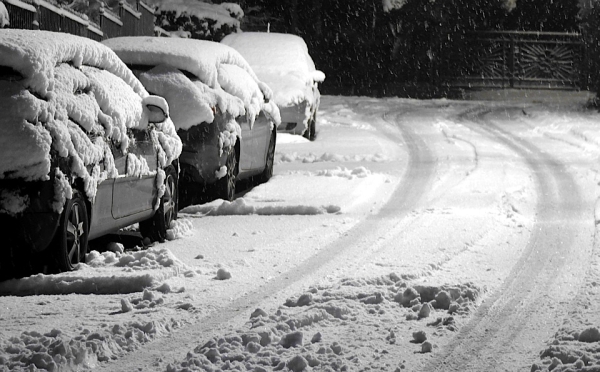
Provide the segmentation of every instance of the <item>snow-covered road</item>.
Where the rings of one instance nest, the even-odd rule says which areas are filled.
[[[0,370],[22,370],[31,365],[49,370],[152,371],[220,370],[477,371],[488,370],[525,371],[584,367],[600,369],[600,268],[596,237],[600,147],[599,114],[582,108],[587,96],[576,91],[516,100],[429,101],[323,96],[316,141],[308,142],[298,136],[278,136],[275,176],[267,183],[240,193],[234,203],[219,201],[185,208],[172,232],[174,240],[137,252],[89,254],[88,263],[73,273],[50,276],[43,275],[0,283]]]

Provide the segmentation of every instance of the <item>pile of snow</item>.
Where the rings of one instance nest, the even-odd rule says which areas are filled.
[[[220,199],[205,204],[189,206],[185,208],[180,212],[191,214],[198,214],[210,216],[248,215],[313,215],[331,213],[340,213],[340,207],[335,205],[321,206],[317,207],[308,205],[280,205],[258,206],[248,204],[245,198],[238,198],[231,202]]]
[[[188,219],[182,218],[176,219],[178,220],[173,220],[169,229],[167,230],[167,234],[166,238],[170,241],[187,237],[194,236],[194,228],[192,222]]]
[[[239,51],[252,67],[259,78],[270,86],[274,93],[274,101],[280,107],[287,107],[298,104],[304,101],[308,102],[310,106],[314,106],[320,97],[312,90],[316,83],[320,83],[325,79],[325,75],[316,69],[313,61],[309,54],[307,46],[302,38],[291,34],[251,32],[241,32],[226,36],[221,42]]]
[[[110,251],[100,253],[92,250],[86,257],[86,263],[81,265],[74,271],[51,275],[39,274],[19,279],[13,279],[0,282],[0,295],[28,296],[32,295],[69,294],[109,294],[141,292],[149,288],[160,288],[165,280],[177,276],[194,276],[194,269],[185,264],[175,257],[171,251],[165,248],[152,247],[147,250],[123,253]]]
[[[255,371],[288,370],[297,372],[315,369],[336,371],[351,370],[396,370],[389,363],[394,363],[401,369],[405,368],[398,358],[399,353],[413,353],[430,352],[436,337],[441,337],[445,333],[454,332],[473,309],[481,293],[480,289],[467,285],[445,286],[411,286],[394,273],[384,276],[366,279],[345,279],[334,285],[313,287],[297,297],[290,298],[271,315],[259,307],[250,314],[250,327],[231,334],[217,336],[187,354],[183,361],[168,366],[167,371],[251,370]],[[379,353],[364,353],[357,357],[356,351],[364,347],[367,339],[384,340],[388,347],[397,349],[392,353],[383,350]],[[408,335],[397,334],[394,326],[401,319],[411,322],[413,331]],[[345,335],[353,334],[353,339],[339,337]]]
[[[93,202],[99,182],[119,176],[108,141],[120,144],[120,150],[126,155],[129,143],[127,129],[132,128],[146,129],[148,122],[147,113],[143,109],[143,99],[149,98],[146,90],[119,58],[109,48],[89,39],[62,33],[22,30],[1,30],[0,35],[0,65],[12,68],[15,72],[14,77],[2,81],[0,93],[0,146],[3,152],[0,162],[0,179],[21,179],[30,181],[50,179],[51,151],[61,157],[69,159],[71,177],[84,180],[85,193]],[[182,146],[171,120],[159,124],[153,138],[159,151],[160,166],[164,167],[179,156]],[[70,185],[64,182],[62,175],[57,174],[55,184],[58,213],[62,207],[62,201],[71,194]],[[135,166],[127,169],[140,173],[148,172],[148,168]],[[4,199],[2,206],[11,204]],[[99,165],[102,161],[105,166],[103,170]]]
[[[330,162],[386,162],[390,160],[388,156],[380,153],[364,155],[343,155],[326,152],[320,155],[312,153],[304,154],[299,154],[295,152],[289,153],[276,153],[275,160],[275,164],[296,162],[307,163]]]
[[[555,339],[549,347],[539,354],[543,362],[533,364],[531,371],[549,371],[562,372],[579,370],[584,371],[596,371],[600,369],[600,326],[597,325],[577,330],[569,329],[562,329],[555,335]]]
[[[124,324],[104,324],[102,328],[97,330],[83,329],[77,336],[69,337],[59,330],[55,329],[43,334],[35,331],[26,331],[19,336],[3,341],[0,347],[0,369],[11,371],[39,370],[48,371],[93,369],[102,363],[116,359],[123,353],[135,351],[142,345],[156,338],[166,335],[173,330],[181,327],[181,322],[173,320],[158,319],[147,322],[134,321]],[[143,298],[139,299],[139,304],[144,302],[151,303],[146,298],[154,297],[153,292],[145,292]],[[155,306],[162,301],[152,300]]]
[[[351,170],[344,167],[338,167],[335,169],[321,170],[316,172],[317,177],[318,176],[337,177],[341,177],[349,179],[359,178],[363,178],[367,177],[371,175],[371,171],[362,166]]]
[[[150,37],[121,37],[104,41],[126,64],[152,66],[153,68],[140,74],[140,79],[147,89],[166,98],[171,107],[172,117],[177,129],[186,130],[193,126],[214,121],[216,112],[228,113],[229,121],[226,131],[238,137],[241,133],[241,129],[235,118],[245,115],[251,126],[261,112],[265,112],[278,125],[280,121],[279,109],[271,100],[272,92],[268,86],[259,80],[243,57],[232,48],[215,42],[187,39],[170,39]],[[187,77],[184,72],[193,74],[197,79]]]

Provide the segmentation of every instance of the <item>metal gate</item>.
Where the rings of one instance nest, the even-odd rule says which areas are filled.
[[[583,70],[583,57],[584,49],[580,34],[574,33],[512,32],[476,32],[467,34],[463,40],[462,47],[453,51],[447,61],[446,79],[450,86],[467,87],[530,88],[578,89],[586,86]]]

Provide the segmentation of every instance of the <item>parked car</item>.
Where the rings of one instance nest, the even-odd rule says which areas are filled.
[[[287,133],[300,134],[313,141],[316,136],[317,113],[320,101],[320,93],[317,85],[325,80],[324,73],[316,69],[305,42],[301,37],[289,34],[256,32],[241,32],[228,35],[221,42],[234,48],[246,59],[258,77],[273,90],[274,100],[280,110],[281,123],[278,127],[278,131]]]
[[[184,147],[180,158],[181,168],[180,183],[181,208],[206,195],[227,200],[233,200],[237,181],[250,178],[264,183],[272,176],[276,137],[276,126],[280,123],[279,111],[276,105],[270,101],[272,93],[268,86],[259,80],[245,60],[233,48],[214,42],[191,39],[146,37],[122,37],[105,40],[103,43],[113,49],[116,53],[136,75],[149,91],[165,97],[171,108],[172,118]]]
[[[181,152],[182,144],[169,117],[169,108],[164,98],[149,95],[137,78],[109,48],[92,40],[63,33],[41,31],[2,29],[0,33],[0,194],[0,223],[4,232],[0,263],[0,276],[9,277],[47,269],[51,272],[69,271],[86,258],[88,241],[137,222],[143,236],[156,240],[164,239],[166,231],[177,212],[178,157]]]

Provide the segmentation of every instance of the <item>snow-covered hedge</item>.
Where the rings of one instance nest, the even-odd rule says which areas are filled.
[[[229,34],[240,30],[240,22],[244,15],[243,11],[239,5],[234,3],[229,3],[215,4],[203,2],[196,0],[152,0],[148,2],[157,8],[155,24],[173,35],[204,40],[219,41],[225,36]]]

